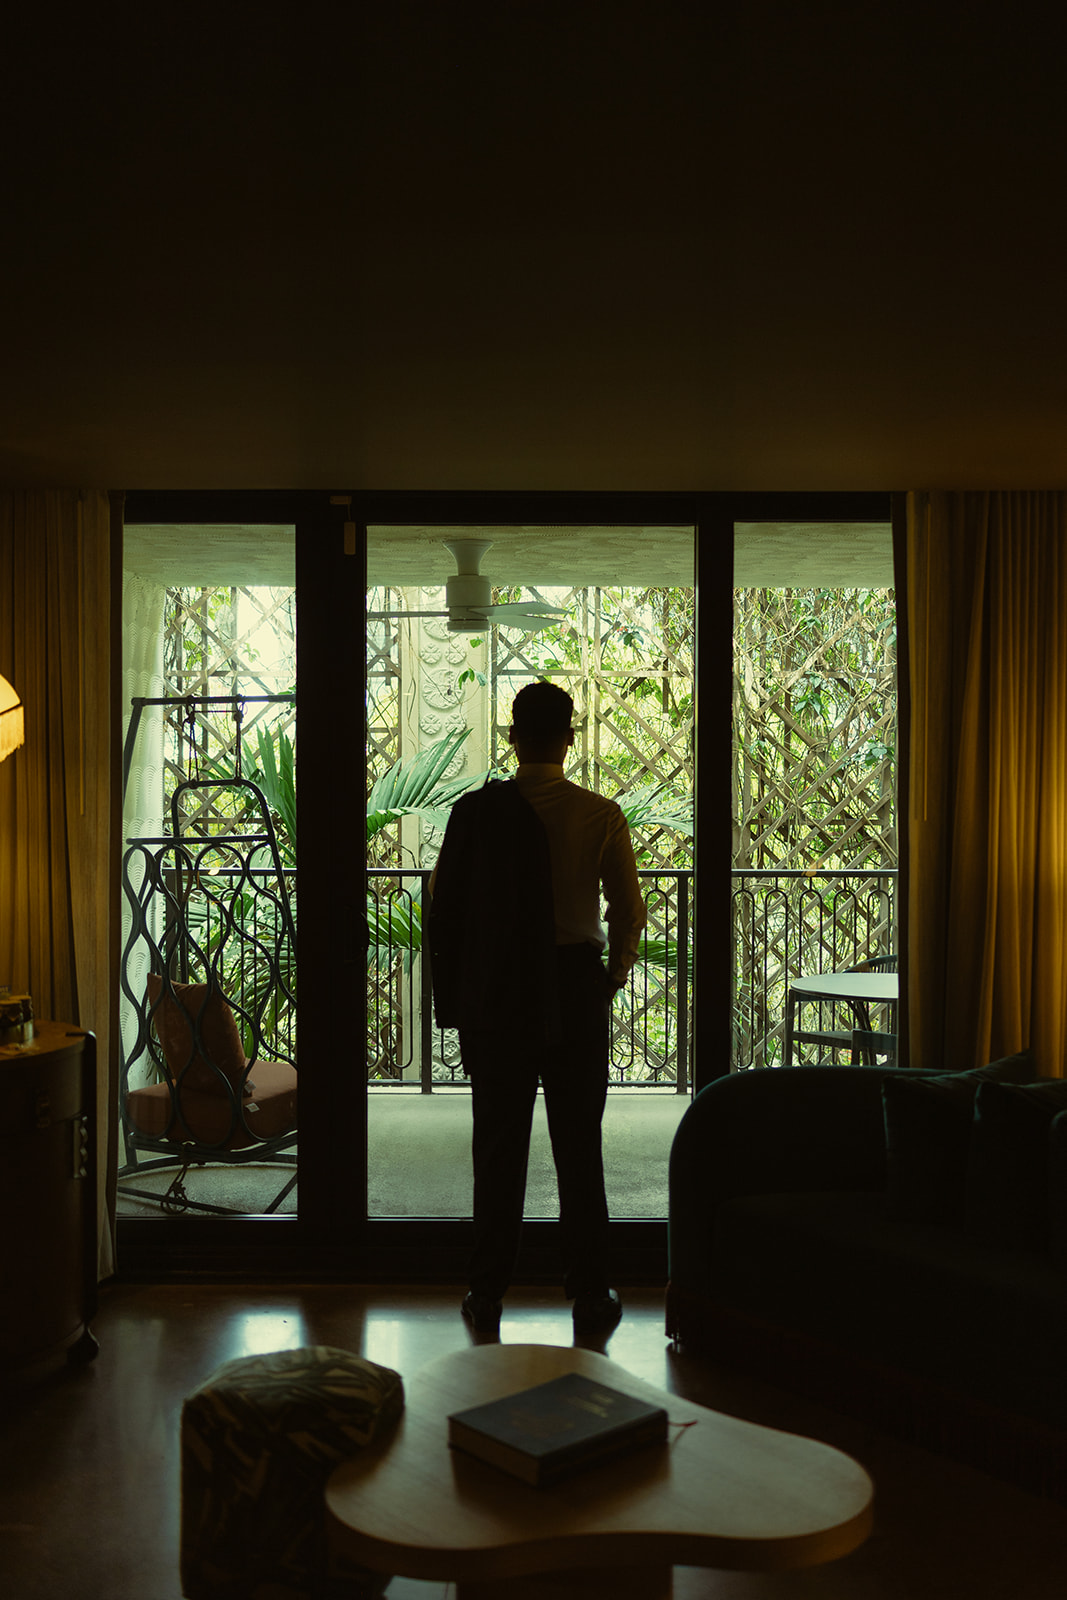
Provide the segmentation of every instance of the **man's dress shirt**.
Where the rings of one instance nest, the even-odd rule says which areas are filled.
[[[556,1028],[554,948],[582,944],[608,953],[609,973],[616,986],[624,983],[638,953],[640,934],[646,919],[627,823],[617,804],[565,780],[561,765],[526,763],[512,782],[490,783],[460,798],[453,807],[439,859],[430,881],[429,933],[436,1017],[439,1027],[496,1028],[522,1015],[552,1038]],[[600,920],[601,888],[607,903],[607,938]]]
[[[515,780],[520,792],[538,814],[547,834],[550,851],[556,945],[589,943],[603,950],[607,943],[609,976],[622,986],[638,956],[640,935],[647,921],[627,822],[618,804],[566,780],[562,764],[526,763],[519,765]],[[606,903],[607,941],[600,918],[601,889]]]

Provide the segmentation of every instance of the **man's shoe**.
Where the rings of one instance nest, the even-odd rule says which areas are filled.
[[[477,1332],[494,1332],[498,1330],[502,1311],[502,1302],[471,1290],[466,1294],[461,1306],[461,1313]]]
[[[581,1334],[603,1333],[612,1330],[621,1320],[623,1310],[619,1294],[614,1288],[601,1293],[582,1293],[575,1298],[573,1309],[573,1320],[575,1332]]]

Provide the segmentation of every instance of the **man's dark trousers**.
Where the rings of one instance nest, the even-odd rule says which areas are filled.
[[[608,1209],[605,1194],[601,1148],[601,1126],[607,1091],[610,1015],[609,981],[598,951],[591,945],[557,946],[560,1028],[557,1042],[546,1044],[535,1020],[517,1013],[509,1030],[463,1030],[460,1039],[462,1059],[472,1083],[475,1242],[470,1271],[470,1289],[495,1301],[502,1298],[509,1284],[519,1249],[532,1118],[539,1079],[542,1085],[558,1183],[567,1297],[608,1291]]]

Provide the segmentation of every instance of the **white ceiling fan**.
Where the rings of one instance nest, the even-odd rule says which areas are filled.
[[[534,598],[498,604],[492,602],[492,580],[479,572],[480,561],[494,541],[458,538],[442,542],[456,560],[457,572],[446,580],[446,609],[442,611],[405,611],[398,613],[369,613],[369,617],[380,619],[389,616],[418,617],[447,617],[449,633],[479,633],[489,626],[497,625],[532,631],[551,626],[564,614],[564,609]]]

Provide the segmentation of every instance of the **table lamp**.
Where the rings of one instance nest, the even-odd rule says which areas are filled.
[[[7,679],[0,675],[0,761],[2,761],[24,742],[24,722],[23,707],[18,695]]]
[[[0,988],[0,1045],[27,1043],[33,1036],[32,1005],[30,997],[25,995],[12,995],[7,988]],[[2,761],[24,742],[24,723],[23,708],[17,693],[6,679],[0,674],[0,761]]]

